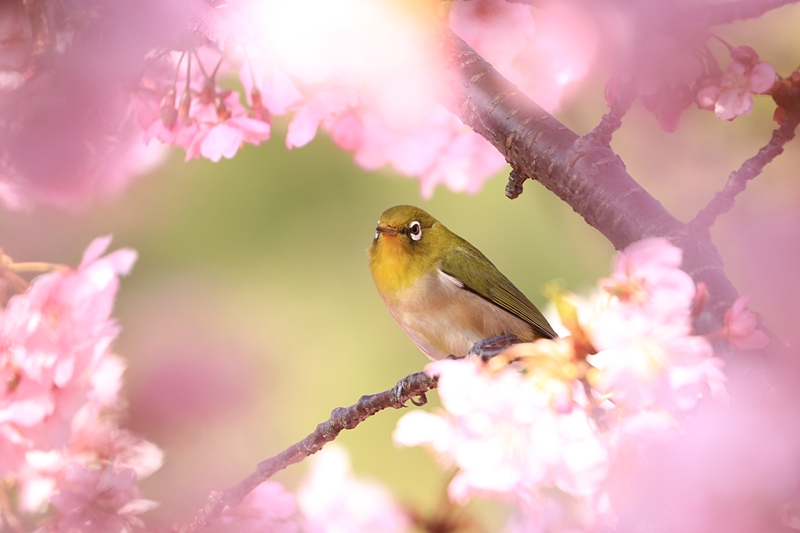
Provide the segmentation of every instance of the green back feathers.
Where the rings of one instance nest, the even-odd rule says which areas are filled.
[[[514,315],[529,324],[538,335],[547,338],[556,338],[556,334],[545,318],[529,299],[489,261],[481,252],[461,238],[462,243],[458,246],[450,248],[443,256],[441,262],[441,268],[443,272],[458,279],[464,284],[464,288],[472,292]]]
[[[540,311],[477,249],[465,240],[453,233],[422,209],[407,204],[389,208],[381,216],[378,228],[389,228],[399,232],[394,245],[401,248],[397,250],[379,250],[377,237],[370,250],[371,266],[377,284],[388,283],[391,274],[397,277],[400,270],[404,278],[413,280],[420,274],[437,268],[462,282],[466,289],[514,315],[529,324],[537,335],[547,338],[553,338],[557,336]],[[378,263],[403,260],[404,268],[396,262],[392,268],[377,269]],[[421,229],[421,237],[416,238],[416,229]],[[419,228],[414,223],[419,222]]]

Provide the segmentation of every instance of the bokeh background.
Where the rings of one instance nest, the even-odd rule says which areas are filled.
[[[98,202],[82,212],[66,212],[39,208],[27,213],[0,213],[0,246],[17,261],[39,260],[76,265],[85,246],[96,236],[113,233],[115,247],[134,247],[141,256],[131,276],[123,280],[115,315],[124,329],[114,349],[129,361],[126,375],[127,425],[166,450],[166,465],[142,485],[148,497],[163,503],[151,516],[169,523],[190,519],[211,489],[230,486],[252,471],[257,463],[305,436],[337,406],[353,404],[360,395],[388,389],[401,377],[422,369],[426,360],[388,315],[368,273],[366,254],[380,212],[401,202],[420,205],[479,248],[537,304],[544,304],[542,286],[555,278],[572,291],[584,291],[608,272],[613,251],[604,238],[538,183],[527,182],[523,196],[513,202],[504,198],[505,175],[489,180],[481,193],[470,197],[439,188],[431,200],[420,199],[418,183],[390,171],[364,172],[322,135],[305,148],[289,151],[284,148],[285,123],[277,121],[273,139],[259,147],[246,146],[233,160],[183,162],[183,154],[175,150],[162,167],[134,181],[120,196]],[[713,230],[728,273],[742,294],[752,294],[751,308],[763,314],[767,326],[796,345],[800,270],[800,151],[796,140],[782,157],[750,185],[732,212],[721,218]],[[728,174],[766,142],[773,128],[771,100],[761,96],[752,115],[725,124],[708,112],[688,111],[677,134],[665,134],[637,102],[612,143],[633,176],[681,220],[688,221],[723,185]],[[431,513],[439,503],[448,477],[422,449],[395,449],[390,435],[401,412],[384,412],[337,439],[352,452],[355,471],[389,484],[400,500]],[[786,8],[756,21],[725,27],[721,34],[731,42],[753,45],[780,73],[789,74],[800,62],[800,50],[785,48],[794,38],[800,9]],[[557,117],[580,134],[591,130],[606,108],[602,97],[605,75],[600,71],[576,88]],[[299,483],[307,467],[301,463],[276,476],[291,488]],[[435,409],[438,400],[434,391],[428,408]]]

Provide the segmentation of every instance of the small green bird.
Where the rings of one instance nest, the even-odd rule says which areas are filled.
[[[379,292],[393,317],[423,352],[432,359],[441,359],[450,355],[464,356],[478,343],[511,335],[520,341],[527,342],[540,338],[556,338],[556,334],[539,310],[475,247],[449,230],[425,211],[414,206],[400,205],[386,210],[380,217],[373,242],[369,250],[371,272]]]

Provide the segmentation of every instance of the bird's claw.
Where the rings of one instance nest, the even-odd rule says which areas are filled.
[[[512,345],[520,342],[520,340],[516,335],[508,334],[481,340],[475,343],[466,355],[477,355],[485,362],[502,352]]]
[[[396,406],[405,407],[405,401],[411,401],[413,405],[420,407],[426,405],[428,402],[427,396],[424,392],[420,394],[416,397],[412,397],[405,400],[403,398],[404,392],[404,385],[403,381],[399,381],[394,390],[394,398]]]

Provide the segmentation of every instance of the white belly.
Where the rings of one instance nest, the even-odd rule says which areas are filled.
[[[526,322],[464,288],[460,282],[437,269],[433,274],[424,277],[403,291],[400,296],[391,300],[385,299],[386,304],[392,315],[419,348],[431,359],[441,359],[451,355],[464,356],[475,343],[481,340],[507,334],[513,334],[526,341],[532,334],[532,329]]]

